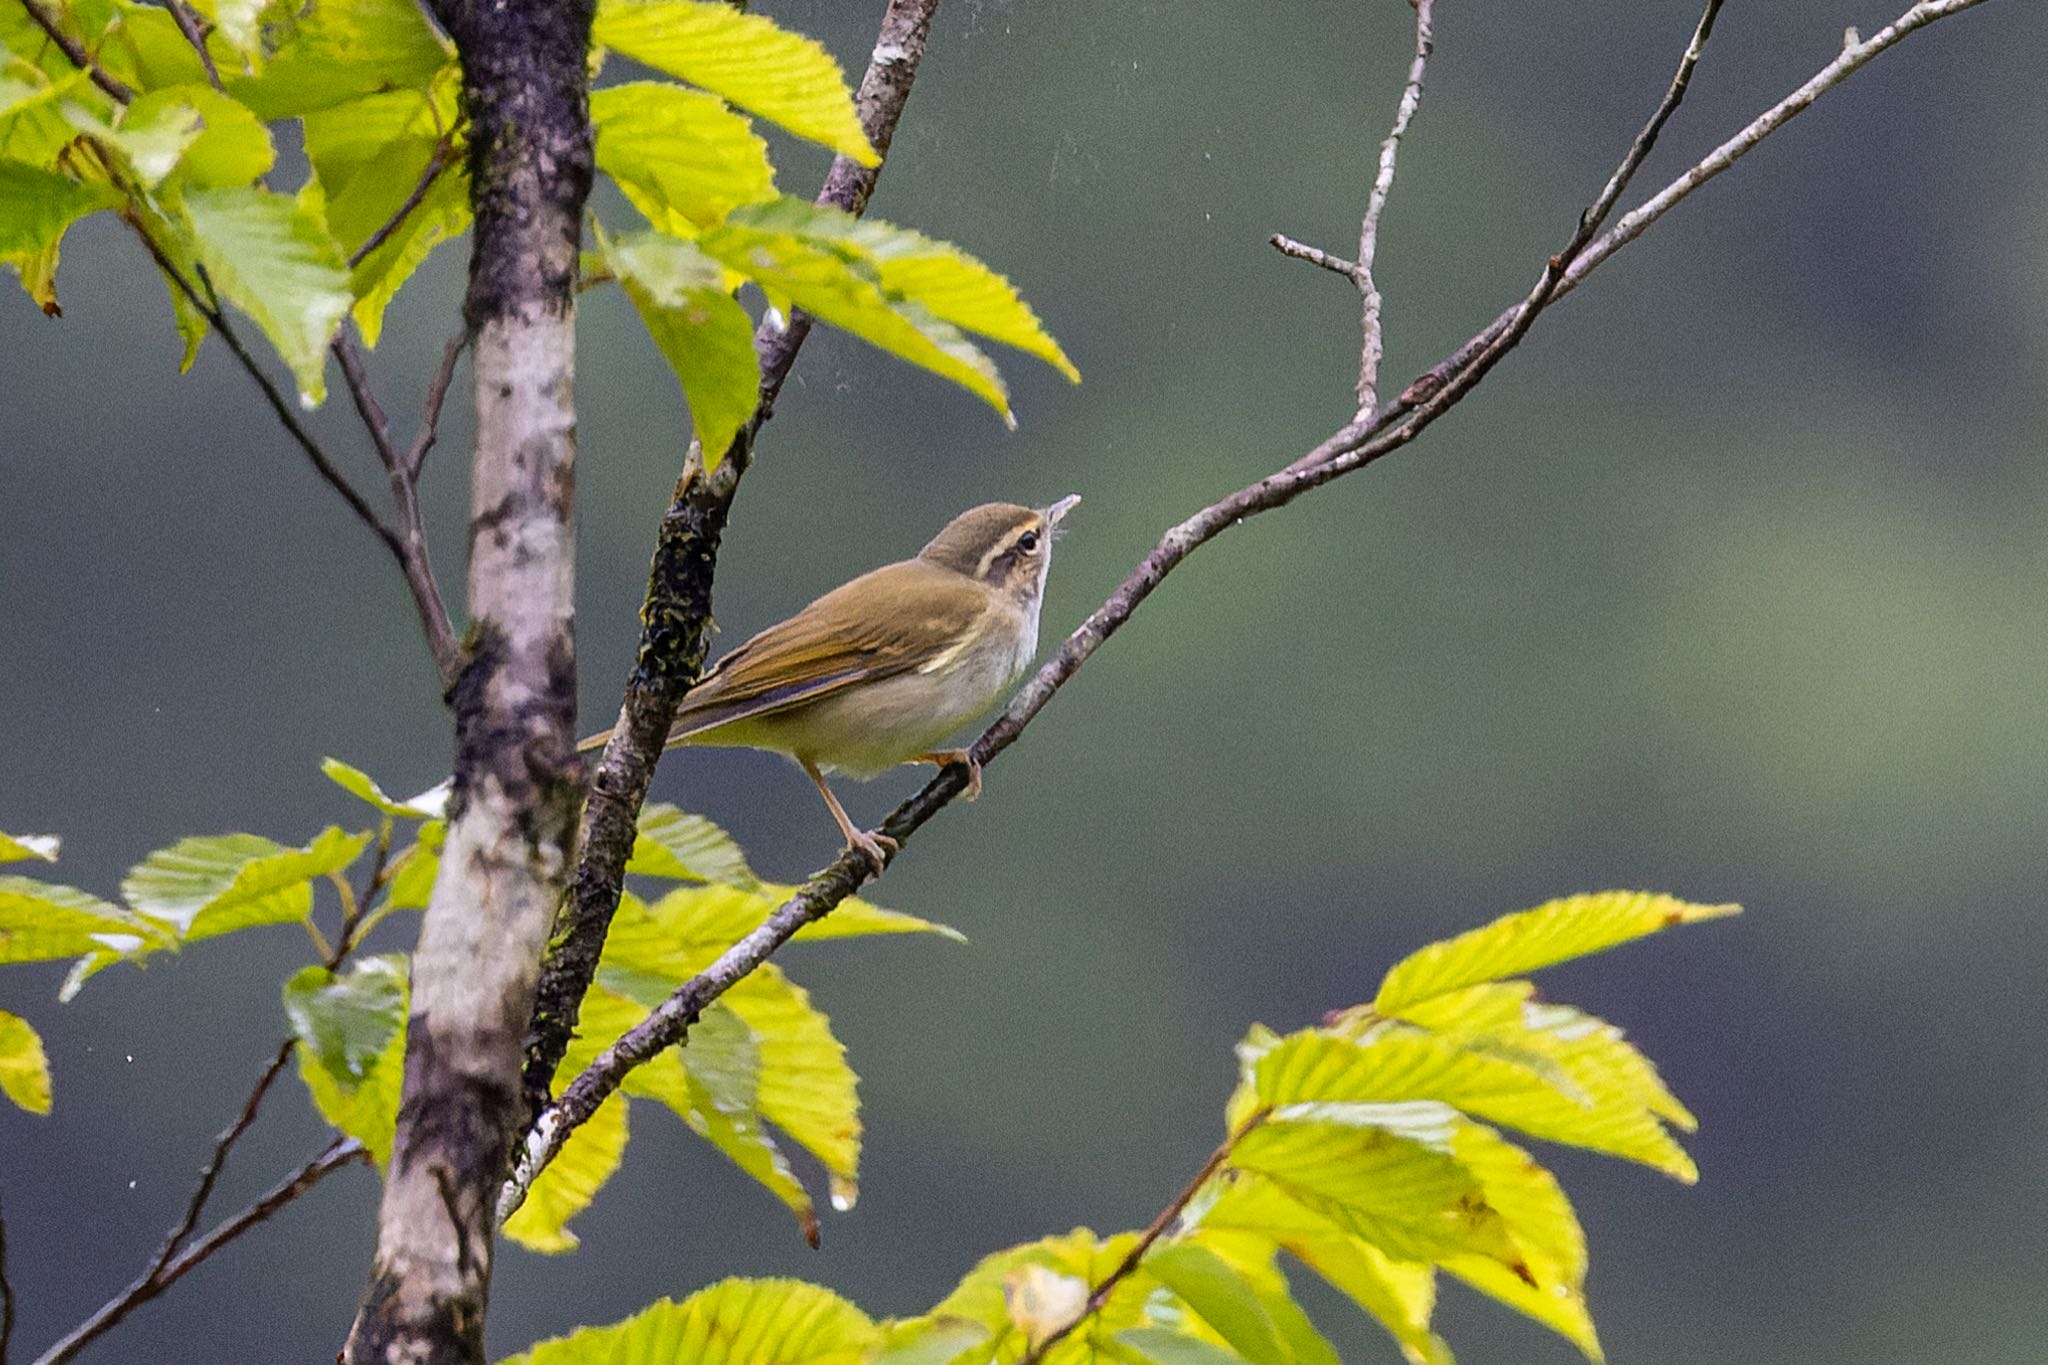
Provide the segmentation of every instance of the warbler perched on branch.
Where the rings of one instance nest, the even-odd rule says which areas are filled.
[[[1036,652],[1041,604],[1055,535],[1079,497],[1070,495],[1042,509],[992,502],[961,513],[913,558],[877,568],[821,596],[793,616],[759,633],[724,656],[683,699],[666,744],[750,747],[790,755],[816,784],[847,842],[880,868],[894,840],[857,829],[824,779],[827,771],[869,778],[895,765],[918,762],[967,767],[970,800],[981,790],[981,770],[967,749],[934,747],[989,707],[1022,676]],[[583,752],[599,748],[611,738],[609,730],[581,742]]]

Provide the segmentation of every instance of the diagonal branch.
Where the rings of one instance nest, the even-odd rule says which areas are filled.
[[[1271,1108],[1255,1109],[1205,1160],[1192,1177],[1141,1233],[1131,1249],[1103,1279],[1093,1286],[1081,1309],[1073,1318],[1041,1339],[1019,1358],[1017,1365],[1037,1365],[1055,1346],[1104,1309],[1116,1287],[1137,1270],[1146,1254],[1176,1223],[1186,1209],[1212,1177],[1224,1166],[1245,1136],[1265,1123],[1272,1116]],[[1420,0],[1425,8],[1429,0]]]
[[[63,30],[61,19],[38,0],[20,0],[23,8],[32,20],[64,54],[75,67],[88,73],[90,80],[110,97],[123,104],[130,102],[136,93],[122,81],[107,71],[96,62],[81,43],[71,37]]]
[[[1884,49],[1934,20],[1972,7],[1983,0],[1923,0],[1865,43],[1854,44],[1810,81],[1601,237],[1593,237],[1680,99],[1723,0],[1709,1],[1671,87],[1601,193],[1585,211],[1564,251],[1548,262],[1536,289],[1429,372],[1443,376],[1422,394],[1419,381],[1392,404],[1358,416],[1294,462],[1196,513],[1168,531],[1108,599],[1076,629],[968,751],[984,767],[1012,743],[1055,694],[1185,558],[1224,531],[1391,453],[1411,441],[1474,387],[1497,360],[1516,344],[1547,305],[1695,188]],[[761,924],[598,1056],[531,1124],[497,1206],[501,1219],[518,1207],[533,1179],[633,1068],[682,1040],[702,1010],[767,959],[798,930],[828,914],[873,873],[865,854],[850,850],[806,882]],[[879,830],[900,845],[968,786],[963,767],[949,766],[889,815]]]
[[[546,1105],[553,1076],[575,1026],[621,892],[640,809],[677,706],[702,671],[716,559],[729,507],[754,445],[811,327],[811,317],[796,310],[784,326],[765,320],[754,337],[761,368],[757,408],[715,470],[707,475],[701,449],[693,442],[657,535],[637,654],[616,725],[590,780],[589,799],[582,818],[573,891],[559,914],[542,968],[534,1016],[526,1043],[524,1082],[531,1115]],[[865,210],[926,48],[936,0],[890,0],[856,98],[862,126],[880,159],[870,168],[836,157],[817,200],[857,215]]]
[[[368,1159],[362,1144],[354,1139],[336,1138],[323,1150],[239,1212],[221,1223],[162,1265],[154,1266],[37,1358],[33,1365],[61,1365],[142,1305],[156,1297],[227,1244],[312,1189],[329,1174],[352,1162]]]

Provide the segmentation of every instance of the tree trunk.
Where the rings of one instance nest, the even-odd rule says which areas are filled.
[[[455,793],[444,856],[415,954],[403,1097],[369,1288],[345,1348],[349,1365],[481,1365],[495,1198],[523,1114],[519,1086],[521,1043],[532,1008],[538,957],[569,873],[580,787],[574,747],[575,677],[573,635],[574,301],[581,214],[593,174],[585,66],[593,6],[586,0],[435,0],[434,14],[455,40],[462,60],[476,229],[465,314],[472,333],[478,434],[473,466],[468,659],[452,694],[456,728]]]

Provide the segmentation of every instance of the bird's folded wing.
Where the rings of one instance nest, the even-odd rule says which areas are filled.
[[[672,743],[730,722],[779,712],[853,685],[910,671],[942,654],[954,642],[976,628],[989,606],[986,590],[961,574],[916,560],[887,565],[826,594],[794,616],[758,634],[724,657],[684,699],[668,742]]]

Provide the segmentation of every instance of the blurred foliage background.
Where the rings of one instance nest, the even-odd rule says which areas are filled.
[[[1699,1115],[1700,1186],[1552,1151],[1593,1241],[1593,1311],[1616,1361],[2035,1361],[2048,1334],[2044,1058],[2048,796],[2048,112],[2037,87],[2048,10],[2003,0],[1910,39],[1703,192],[1556,310],[1475,397],[1410,450],[1204,549],[992,770],[983,801],[947,812],[873,894],[972,937],[796,949],[786,959],[833,1017],[865,1079],[866,1196],[808,1252],[780,1207],[650,1107],[623,1173],[578,1222],[585,1247],[561,1260],[505,1252],[492,1301],[493,1354],[738,1272],[818,1278],[880,1313],[924,1309],[987,1249],[1079,1225],[1141,1226],[1210,1149],[1245,1023],[1293,1027],[1362,996],[1408,948],[1566,891],[1625,885],[1746,903],[1748,916],[1563,971],[1552,990],[1629,1028]],[[1357,356],[1349,286],[1267,248],[1276,229],[1347,252],[1411,41],[1405,4],[956,0],[944,7],[875,210],[966,246],[1015,279],[1087,375],[1079,390],[1022,357],[1004,357],[1022,427],[1009,436],[973,397],[837,336],[814,336],[734,510],[718,595],[729,644],[862,568],[907,554],[964,505],[1083,493],[1049,589],[1047,647],[1101,599],[1167,524],[1302,451],[1344,419]],[[274,425],[216,341],[183,381],[162,288],[131,239],[99,220],[66,243],[61,322],[14,296],[0,308],[0,577],[6,596],[0,827],[65,835],[59,879],[111,893],[124,867],[179,835],[246,828],[290,842],[361,811],[315,771],[331,752],[410,792],[448,770],[448,721],[398,575]],[[0,989],[51,1045],[57,1109],[45,1120],[0,1106],[0,1155],[21,1349],[38,1350],[138,1271],[282,1030],[277,988],[307,948],[286,928],[104,976],[59,1008],[56,969],[11,969]],[[1654,102],[1697,13],[1691,0],[1442,7],[1429,91],[1381,237],[1392,388],[1524,291]],[[586,725],[609,722],[632,647],[651,534],[688,431],[673,381],[616,291],[596,291],[583,312],[580,629]],[[371,1248],[376,1180],[355,1168],[137,1315],[87,1360],[324,1360],[344,1334]],[[1866,0],[1732,7],[1643,184],[1657,185],[1898,7]],[[796,878],[837,844],[801,773],[762,754],[676,755],[655,792],[727,823],[769,875]],[[452,323],[464,253],[445,250],[399,301],[375,365],[387,405],[409,417]],[[1565,1362],[1571,1348],[1453,1288],[1440,1327],[1467,1362]],[[230,1209],[324,1140],[290,1078],[223,1182]],[[468,427],[456,402],[429,475],[439,570],[460,585]],[[863,66],[878,5],[786,0],[763,7]],[[1394,1356],[1348,1309],[1323,1319],[1350,1359]],[[909,772],[848,793],[871,820],[921,780]],[[344,402],[316,419],[378,483]],[[807,194],[823,158],[779,145],[783,184]]]

